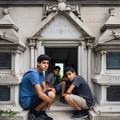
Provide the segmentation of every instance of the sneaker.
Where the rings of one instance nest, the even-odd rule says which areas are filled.
[[[37,120],[35,119],[39,116],[37,116],[33,113],[29,113],[28,118],[28,120]]]
[[[77,111],[72,115],[71,119],[78,118],[83,118],[83,119],[88,117],[88,111],[86,110],[79,110],[81,111]]]
[[[68,104],[67,103],[64,98],[65,97],[61,97],[59,100],[64,104]]]
[[[30,111],[28,116],[28,120],[46,120],[44,118],[40,117],[39,118],[39,113],[36,111]]]
[[[47,115],[45,111],[40,111],[39,113],[39,117],[42,118],[44,118],[46,120],[53,120],[53,118]]]
[[[47,119],[41,116],[38,117],[34,120],[45,120]]]

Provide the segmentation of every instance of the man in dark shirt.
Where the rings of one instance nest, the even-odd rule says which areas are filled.
[[[74,68],[70,67],[66,67],[65,70],[65,72],[70,81],[74,81],[73,82],[69,88],[64,95],[64,97],[67,103],[73,107],[77,110],[72,116],[71,118],[86,118],[88,115],[87,110],[91,107],[93,103],[93,99],[91,91],[87,83],[82,76],[77,76]]]

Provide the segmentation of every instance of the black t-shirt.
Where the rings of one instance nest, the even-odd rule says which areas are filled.
[[[93,103],[93,99],[92,94],[90,88],[87,83],[82,76],[77,76],[74,80],[72,84],[73,85],[75,85],[75,91],[74,89],[75,93],[73,94],[75,94],[82,97],[86,100],[86,104],[87,104],[89,108]]]

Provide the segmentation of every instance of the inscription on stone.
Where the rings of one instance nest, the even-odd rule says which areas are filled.
[[[114,102],[120,102],[120,86],[111,86],[107,88],[107,101]]]
[[[55,19],[44,29],[43,30],[41,34],[42,37],[45,38],[70,38],[70,39],[72,38],[77,39],[75,38],[80,38],[82,35],[81,31],[71,22],[70,22],[68,18],[67,18],[63,15],[59,15],[55,18],[57,19]]]
[[[6,86],[0,86],[0,101],[9,101],[10,99],[10,88]]]
[[[109,80],[120,80],[120,76],[111,76],[110,75]]]
[[[11,69],[11,54],[7,53],[0,53],[0,69]]]
[[[0,80],[7,80],[7,76],[0,76]]]

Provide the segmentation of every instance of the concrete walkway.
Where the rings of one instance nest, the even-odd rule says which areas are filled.
[[[57,96],[51,107],[50,111],[47,111],[47,114],[53,118],[55,120],[90,120],[88,118],[84,119],[79,119],[81,118],[77,119],[71,119],[72,114],[74,113],[75,109],[67,104],[63,104],[63,103],[59,101],[59,96]]]
[[[79,119],[81,118],[77,119],[71,119],[71,115],[73,114],[73,111],[67,111],[69,112],[65,111],[66,112],[62,111],[64,112],[48,112],[49,117],[50,116],[55,120],[90,120],[88,118],[84,119]]]

